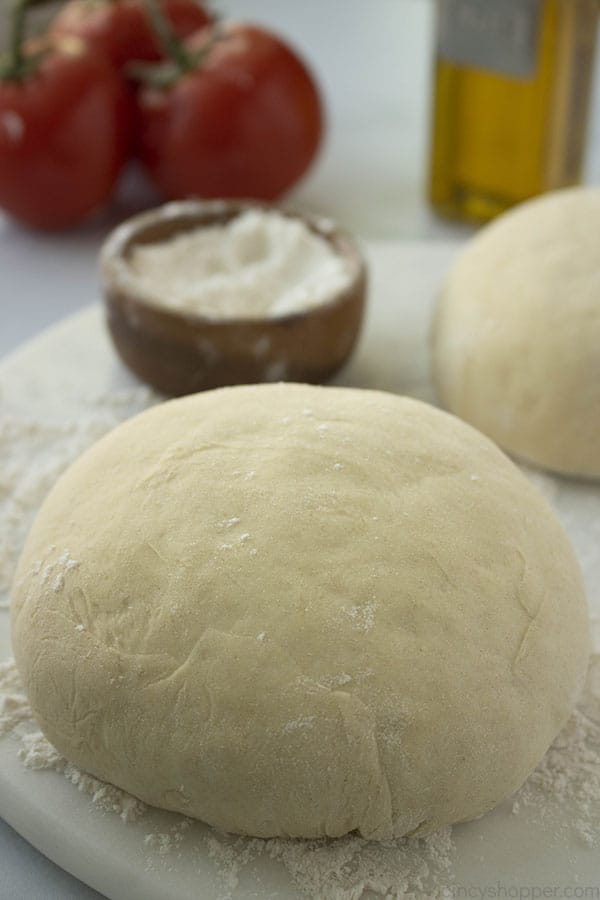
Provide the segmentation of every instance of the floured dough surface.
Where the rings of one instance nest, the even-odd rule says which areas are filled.
[[[436,317],[433,343],[435,378],[442,402],[452,412],[474,425],[511,453],[540,466],[568,474],[600,478],[600,188],[577,188],[551,193],[518,206],[482,230],[462,252],[444,284]]]
[[[585,675],[589,628],[580,574],[567,537],[545,501],[492,443],[453,417],[413,400],[376,392],[289,385],[228,388],[165,403],[124,423],[92,447],[64,474],[46,500],[31,531],[15,577],[12,611],[13,645],[35,717],[51,743],[74,764],[154,805],[184,812],[225,830],[262,836],[338,836],[355,829],[372,838],[426,831],[485,812],[519,786],[541,757],[567,717]]]

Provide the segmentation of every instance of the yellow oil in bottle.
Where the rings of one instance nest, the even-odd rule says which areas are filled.
[[[440,0],[438,11],[438,47],[436,56],[429,193],[432,204],[441,214],[464,219],[487,220],[512,205],[541,192],[578,182],[581,174],[600,0]]]

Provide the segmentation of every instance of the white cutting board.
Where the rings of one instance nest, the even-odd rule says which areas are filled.
[[[198,822],[175,853],[163,858],[143,841],[148,833],[168,832],[178,817],[152,810],[136,824],[124,823],[115,815],[103,812],[58,773],[29,771],[18,761],[15,738],[0,739],[0,815],[45,855],[113,900],[213,900],[226,895],[219,872],[200,836],[209,830]],[[353,360],[336,381],[340,384],[383,389],[433,400],[428,377],[427,339],[433,301],[443,275],[460,246],[455,243],[389,243],[371,244],[367,249],[371,274],[369,310],[363,336]],[[104,394],[137,384],[118,362],[106,336],[100,308],[94,306],[69,319],[23,347],[0,365],[0,409],[4,412],[32,416],[48,424],[72,421],[89,412]],[[571,841],[558,838],[553,825],[542,826],[533,812],[513,816],[508,802],[480,820],[453,828],[453,837],[457,847],[454,869],[456,884],[465,886],[530,885],[557,887],[600,884],[600,861],[595,850],[585,847],[574,835]],[[585,572],[592,615],[600,617],[600,488],[531,472],[531,476],[553,501],[574,542]],[[298,900],[302,896],[281,864],[262,857],[241,870],[231,900]],[[8,611],[0,608],[0,661],[10,656]],[[123,406],[123,417],[137,411]]]

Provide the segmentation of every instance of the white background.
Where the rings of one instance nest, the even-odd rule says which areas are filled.
[[[292,40],[318,73],[325,94],[329,124],[327,142],[317,166],[288,200],[290,205],[329,214],[364,238],[404,239],[462,237],[469,229],[439,222],[428,209],[424,199],[427,165],[433,31],[433,2],[425,0],[222,0],[216,7],[225,14],[266,23]],[[113,208],[94,222],[71,234],[52,236],[30,233],[0,217],[0,355],[6,355],[25,339],[66,315],[99,299],[94,262],[100,242],[111,226],[139,203],[138,185],[130,178]],[[0,900],[81,900],[99,896],[51,864],[31,848],[0,820]],[[599,53],[585,181],[600,183],[600,57]]]

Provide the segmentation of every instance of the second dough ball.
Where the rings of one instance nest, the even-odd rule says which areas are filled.
[[[483,230],[465,249],[450,272],[438,306],[433,337],[434,368],[438,391],[446,407],[484,432],[509,452],[540,466],[567,474],[599,478],[600,466],[600,189],[576,188],[552,193],[519,206]]]

